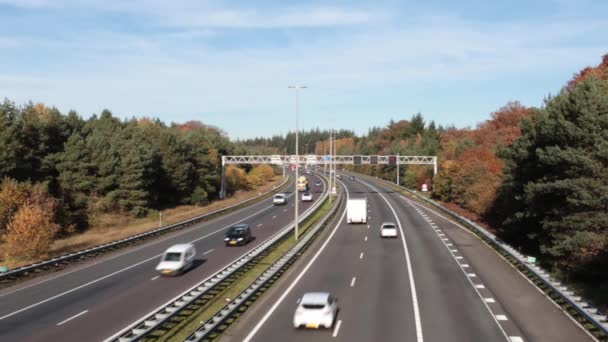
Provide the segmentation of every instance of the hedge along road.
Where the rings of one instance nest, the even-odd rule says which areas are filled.
[[[217,271],[233,260],[247,252],[293,220],[293,195],[287,190],[289,198],[286,206],[272,206],[272,199],[267,199],[213,220],[168,235],[128,250],[82,265],[75,269],[67,269],[52,277],[40,278],[0,292],[0,340],[36,341],[41,340],[81,341],[86,340],[100,340],[108,336]],[[193,241],[198,252],[197,261],[193,269],[180,277],[170,278],[159,277],[154,268],[161,254],[171,245]],[[248,245],[240,247],[225,247],[223,241],[225,229],[238,222],[249,223],[256,239]],[[309,207],[311,203],[302,203],[302,211]],[[319,192],[315,198],[326,188],[312,189]],[[293,189],[292,183],[287,189]],[[318,179],[313,175],[312,181]]]

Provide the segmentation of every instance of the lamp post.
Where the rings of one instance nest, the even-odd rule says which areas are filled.
[[[287,87],[290,89],[295,89],[296,93],[296,129],[295,154],[296,160],[295,177],[294,190],[295,206],[294,204],[295,212],[294,216],[295,218],[295,240],[297,241],[299,237],[299,218],[298,214],[299,204],[297,181],[299,177],[299,140],[299,91],[308,87],[301,85],[293,85]]]

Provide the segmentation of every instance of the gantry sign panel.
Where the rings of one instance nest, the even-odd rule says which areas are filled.
[[[391,155],[387,156],[377,155],[368,156],[358,155],[352,155],[348,156],[344,155],[335,156],[303,155],[298,156],[292,155],[253,155],[249,156],[222,156],[222,165],[235,164],[271,164],[275,165],[294,164],[319,165],[327,164],[354,165],[393,165],[398,164],[402,165],[406,164],[423,165],[436,165],[437,160],[437,156],[403,156]]]
[[[437,173],[437,156],[410,156],[390,155],[386,156],[378,155],[367,156],[359,155],[352,155],[348,156],[344,155],[336,156],[327,155],[323,156],[315,155],[301,155],[297,156],[293,155],[242,155],[240,156],[222,156],[222,172],[220,194],[220,199],[225,198],[226,190],[226,186],[225,165],[236,164],[269,164],[281,166],[297,164],[312,165],[397,165],[397,169],[402,165],[406,164],[415,165],[433,165],[435,176]]]

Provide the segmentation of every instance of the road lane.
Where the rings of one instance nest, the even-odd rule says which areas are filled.
[[[401,341],[405,339],[415,340],[416,332],[408,279],[405,269],[404,255],[400,240],[381,240],[377,228],[392,215],[390,209],[382,203],[377,194],[368,191],[359,183],[346,181],[352,197],[367,197],[370,208],[369,226],[374,228],[369,230],[366,225],[350,225],[342,222],[332,239],[317,260],[250,341],[327,341],[331,340],[354,341],[378,341],[379,331],[383,341]],[[337,296],[340,311],[337,319],[341,322],[339,328],[335,326],[328,330],[295,330],[291,322],[298,298],[308,291],[328,291]],[[240,341],[252,328],[246,323],[247,327],[225,337],[230,341]],[[351,287],[353,277],[357,278]],[[365,241],[371,230],[369,240]],[[255,316],[259,318],[259,309]]]
[[[22,341],[51,340],[74,341],[103,339],[210,275],[256,246],[293,219],[293,212],[282,212],[283,207],[273,207],[270,198],[259,203],[236,213],[204,223],[198,227],[164,237],[161,241],[152,241],[132,252],[127,252],[118,257],[95,263],[67,275],[0,297],[0,317],[44,301],[48,301],[12,316],[0,320],[0,340],[18,340]],[[158,256],[171,244],[194,241],[199,254],[195,268],[182,276],[174,278],[162,278],[151,281],[157,274],[154,269]],[[239,247],[224,247],[224,228],[244,220],[251,225],[256,240],[248,245]],[[58,317],[67,317],[84,308],[90,310],[86,315],[78,319],[76,329],[69,323],[57,327]],[[203,251],[215,250],[210,255],[202,255]],[[56,298],[48,300],[67,291],[73,291]],[[303,203],[303,211],[312,204]],[[263,223],[264,227],[256,228],[258,223]],[[99,279],[114,273],[110,278]],[[287,203],[293,203],[292,196]]]

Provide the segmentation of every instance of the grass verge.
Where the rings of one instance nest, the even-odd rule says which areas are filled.
[[[79,234],[56,240],[51,247],[47,258],[52,258],[126,238],[158,228],[159,224],[159,212],[155,211],[143,218],[134,218],[126,215],[108,214],[101,216],[91,229]],[[268,192],[283,182],[282,177],[276,177],[272,181],[254,190],[248,191],[238,191],[229,198],[212,202],[204,206],[182,205],[162,211],[162,222],[163,226],[187,220],[191,218],[212,212],[258,196],[262,193]],[[0,253],[0,265],[11,269],[41,261],[41,259],[15,258],[2,259],[2,253]],[[7,247],[0,241],[0,251]]]
[[[498,243],[488,238],[483,234],[478,232],[477,229],[473,228],[466,222],[454,216],[440,207],[422,200],[413,194],[401,188],[394,184],[385,184],[390,188],[399,193],[404,195],[422,205],[431,207],[437,211],[445,213],[452,219],[464,226],[472,233],[500,255],[522,274],[531,281],[576,321],[588,332],[600,341],[604,341],[608,342],[608,334],[598,328],[577,311],[575,307],[562,298],[560,294],[549,286],[539,277],[532,272],[523,264],[509,253],[501,248]],[[572,289],[577,289],[577,284],[571,284],[566,284]],[[560,277],[554,277],[556,280]]]
[[[247,288],[266,270],[292,248],[296,243],[293,233],[290,233],[278,246],[251,269],[240,277],[237,281],[216,295],[216,298],[192,313],[188,318],[179,322],[169,331],[161,331],[151,333],[149,338],[143,341],[182,341],[195,331],[198,327],[212,317],[225,306],[228,302],[236,297]],[[320,208],[299,227],[300,235],[302,237],[323,217],[328,213],[336,202],[334,200],[331,205],[327,199]]]

